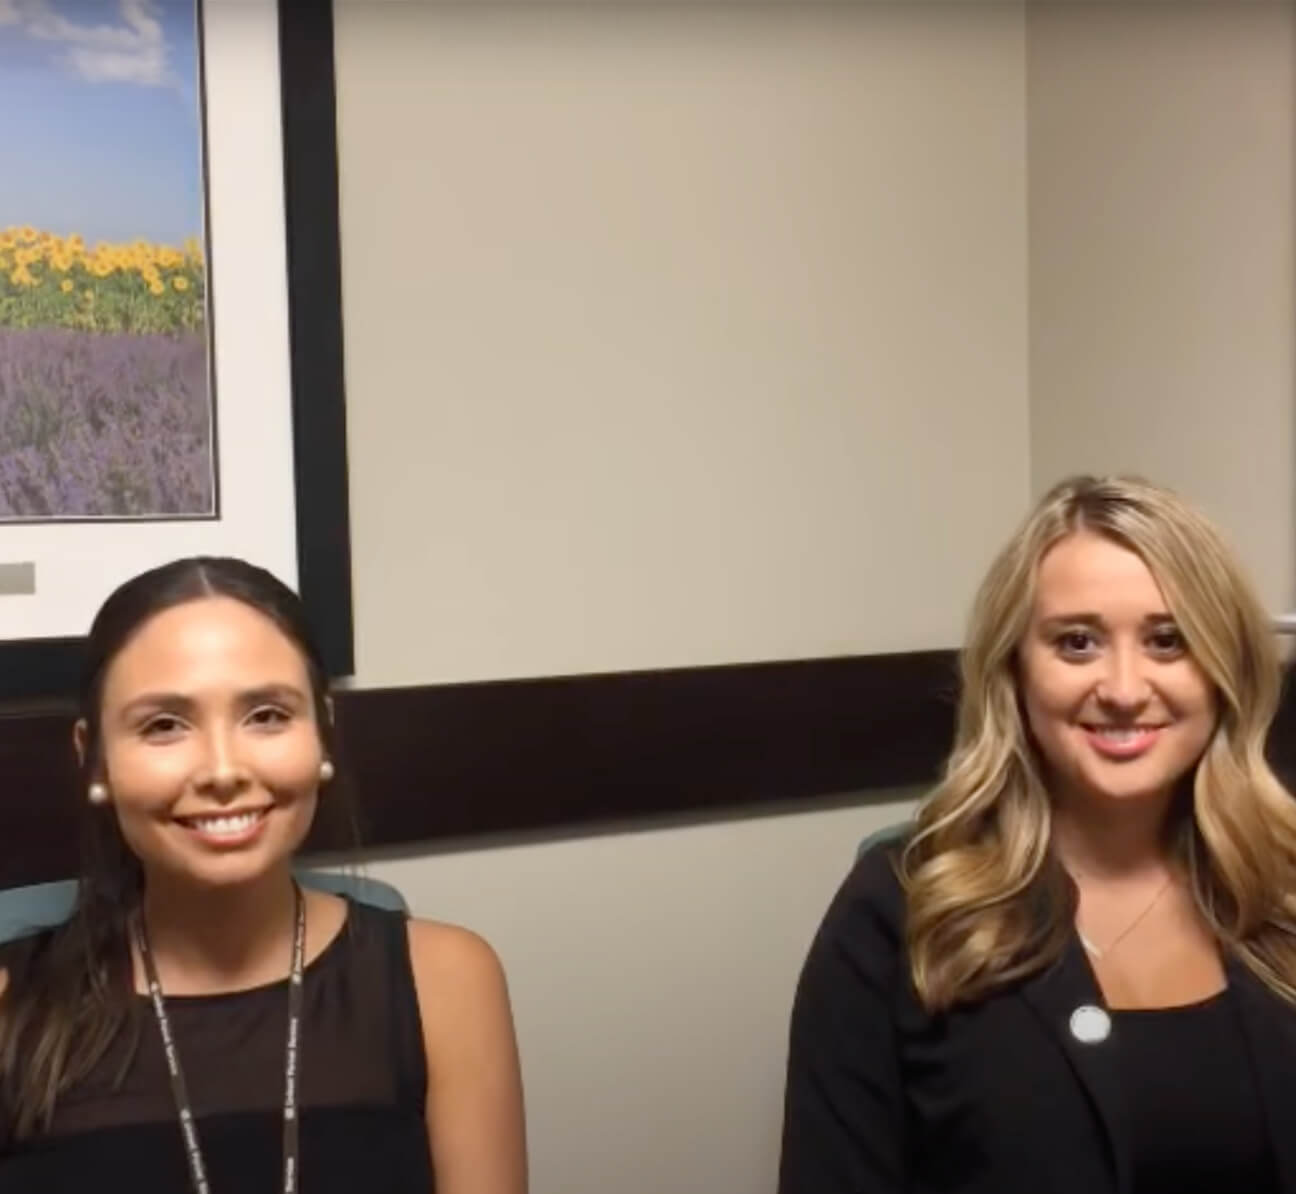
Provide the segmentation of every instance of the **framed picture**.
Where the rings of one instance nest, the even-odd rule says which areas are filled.
[[[144,569],[185,554],[238,555],[268,568],[302,594],[334,677],[353,670],[332,17],[330,5],[277,0],[179,0],[18,3],[0,0],[0,134],[26,168],[0,190],[0,703],[10,708],[66,698],[75,690],[83,637],[99,604],[117,584]]]

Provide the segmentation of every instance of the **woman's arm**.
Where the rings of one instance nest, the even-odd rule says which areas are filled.
[[[798,982],[791,1023],[778,1194],[899,1194],[908,1189],[904,1135],[904,1102],[895,1025],[895,1000],[901,953],[899,934],[902,897],[888,857],[881,849],[864,857],[839,890],[813,942]]]
[[[527,1183],[524,1114],[520,1069],[505,977],[497,956],[484,940],[465,930],[433,922],[410,920],[409,941],[424,1036],[428,1074],[427,1122],[437,1194],[525,1194]]]

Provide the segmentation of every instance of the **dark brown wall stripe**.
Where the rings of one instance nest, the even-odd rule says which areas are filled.
[[[673,670],[345,692],[338,695],[338,721],[366,846],[388,846],[527,830],[558,830],[677,814],[709,815],[842,793],[930,782],[939,771],[952,732],[956,679],[954,653],[937,651]],[[86,812],[70,749],[70,718],[63,712],[0,714],[0,887],[74,874],[78,818]],[[1289,685],[1271,740],[1271,756],[1284,779],[1296,778],[1296,705]],[[325,797],[311,848],[341,850],[353,840],[344,826],[344,802]]]
[[[344,692],[336,698],[346,770],[352,777],[365,845],[382,846],[519,830],[554,829],[669,814],[718,812],[744,806],[929,781],[935,775],[949,740],[956,687],[953,654],[940,651],[657,671]],[[0,887],[74,874],[78,818],[85,810],[70,750],[70,718],[63,712],[0,715]],[[326,796],[312,848],[344,848],[349,839]]]

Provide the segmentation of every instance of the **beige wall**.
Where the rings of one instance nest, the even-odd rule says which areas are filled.
[[[1019,6],[577,5],[467,6],[352,0],[338,7],[341,178],[359,683],[379,685],[801,657],[950,645],[959,640],[966,594],[1027,491],[1023,28]]]
[[[864,835],[909,815],[911,793],[883,793],[882,803],[582,839],[413,857],[371,865],[367,872],[397,884],[422,913],[472,926],[492,941],[509,971],[526,1086],[533,1194],[772,1194],[777,1166],[787,1022],[797,970],[824,910]]]
[[[1134,470],[1176,486],[1219,519],[1241,551],[1271,609],[1291,609],[1296,593],[1296,516],[1293,370],[1294,144],[1293,46],[1296,34],[1292,3],[1033,2],[1028,11],[1031,453],[1034,490],[1075,469]]]
[[[614,5],[449,5],[343,0],[336,9],[352,509],[360,686],[953,645],[973,582],[1027,495],[1024,19],[1019,5]],[[906,813],[912,793],[892,793],[887,803],[529,844],[436,851],[370,867],[403,887],[418,912],[470,925],[496,944],[510,975],[527,1083],[534,1194],[760,1194],[774,1189],[787,1018],[797,972],[815,926],[863,834]]]

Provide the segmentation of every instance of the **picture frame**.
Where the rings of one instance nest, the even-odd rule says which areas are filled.
[[[301,595],[331,679],[351,675],[354,663],[338,197],[338,163],[332,5],[296,4],[289,0],[259,0],[253,7],[222,8],[207,0],[208,11],[260,17],[236,28],[231,34],[266,42],[276,28],[282,162],[282,224],[287,334],[287,395],[291,459],[282,461],[284,471],[291,469],[294,586]],[[76,692],[85,639],[77,634],[0,638],[0,709],[7,713],[67,702]],[[211,259],[214,297],[223,285],[219,243]],[[123,531],[148,535],[150,523]],[[223,164],[208,160],[209,195],[211,174]],[[254,48],[262,57],[272,52],[266,44]],[[194,555],[204,550],[197,535]],[[220,317],[214,334],[220,340]]]

